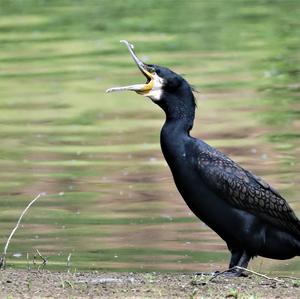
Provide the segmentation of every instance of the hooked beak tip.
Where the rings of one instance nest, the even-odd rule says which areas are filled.
[[[126,40],[120,40],[120,43],[123,43],[132,49],[134,49],[134,48],[133,44],[130,43]]]
[[[108,93],[120,91],[126,91],[130,90],[135,92],[140,93],[150,90],[153,86],[153,75],[148,71],[147,66],[147,65],[142,62],[136,55],[134,51],[134,46],[131,44],[126,40],[120,40],[121,43],[124,43],[127,47],[129,51],[131,56],[135,62],[140,71],[142,72],[147,79],[147,83],[143,84],[136,84],[127,86],[119,87],[113,87],[106,90],[106,93]]]

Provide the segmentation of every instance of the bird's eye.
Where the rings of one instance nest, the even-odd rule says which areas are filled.
[[[151,73],[155,73],[155,68],[153,67],[148,67],[148,71]]]

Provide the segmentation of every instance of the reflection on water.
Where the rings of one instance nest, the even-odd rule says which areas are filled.
[[[243,0],[230,3],[202,1],[161,1],[158,7],[155,1],[68,1],[28,1],[24,2],[0,0],[0,86],[1,160],[0,203],[1,239],[4,243],[24,206],[39,192],[48,193],[29,211],[11,243],[9,261],[13,265],[26,267],[26,252],[32,257],[36,248],[49,257],[49,267],[66,269],[67,256],[72,252],[72,267],[78,269],[198,271],[215,270],[227,266],[228,253],[222,240],[192,215],[177,192],[159,147],[159,133],[164,117],[161,111],[148,100],[134,94],[104,95],[106,87],[143,81],[124,48],[118,41],[125,38],[135,43],[137,52],[146,60],[167,66],[182,74],[199,90],[197,116],[193,133],[224,151],[244,166],[265,178],[282,192],[300,216],[299,188],[300,178],[299,131],[300,127],[299,80],[299,6],[296,1],[253,1],[247,5]],[[257,258],[252,266],[258,270],[300,272],[299,258],[288,261],[278,262]]]

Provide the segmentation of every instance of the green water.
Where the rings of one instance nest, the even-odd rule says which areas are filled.
[[[49,259],[48,269],[66,269],[67,256],[71,253],[71,270],[164,271],[200,271],[222,269],[226,266],[229,256],[224,242],[191,214],[176,190],[169,171],[160,151],[159,132],[165,115],[149,100],[132,93],[105,95],[104,90],[111,86],[145,82],[119,39],[126,39],[135,44],[137,53],[146,61],[167,66],[184,75],[197,90],[198,108],[193,135],[204,139],[265,179],[280,190],[300,217],[300,133],[300,42],[300,1],[237,1],[132,1],[62,1],[0,0],[0,169],[0,235],[3,246],[25,205],[40,192],[47,193],[28,212],[9,247],[8,266],[26,267],[26,253],[32,260],[36,248]],[[300,274],[300,258],[281,262],[258,258],[251,264],[254,269],[266,271],[277,271]]]

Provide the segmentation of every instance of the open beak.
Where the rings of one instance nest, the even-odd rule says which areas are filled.
[[[154,79],[153,74],[149,71],[149,67],[138,58],[133,50],[134,46],[127,41],[125,40],[121,40],[120,42],[124,43],[127,47],[132,57],[139,69],[146,78],[147,80],[148,81],[144,84],[136,84],[127,86],[119,87],[113,87],[106,90],[107,93],[111,92],[122,91],[128,91],[126,90],[134,91],[140,94],[145,94],[152,90],[154,83]]]

